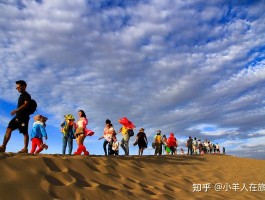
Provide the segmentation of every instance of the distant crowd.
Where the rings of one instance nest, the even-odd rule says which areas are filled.
[[[40,115],[34,115],[34,121],[30,136],[29,137],[28,130],[29,116],[35,112],[37,104],[26,91],[27,84],[24,80],[20,80],[16,82],[16,88],[20,94],[18,101],[17,109],[11,111],[11,115],[14,115],[13,119],[9,122],[3,141],[3,143],[0,147],[0,152],[4,152],[11,136],[12,131],[18,129],[24,136],[24,147],[17,153],[28,153],[28,144],[30,139],[32,143],[30,153],[33,154],[38,154],[44,149],[48,149],[47,140],[48,138],[46,130],[46,125],[47,117]],[[62,154],[66,154],[66,148],[67,150],[67,154],[72,154],[73,148],[73,142],[75,139],[78,147],[74,153],[76,155],[90,155],[84,144],[85,137],[94,135],[93,131],[87,128],[88,121],[85,112],[79,109],[78,114],[79,118],[76,122],[72,114],[68,114],[64,115],[64,120],[61,124],[62,142]],[[103,148],[105,155],[120,155],[119,148],[120,146],[123,150],[125,155],[129,155],[129,141],[134,135],[135,125],[130,120],[124,117],[118,120],[121,126],[117,134],[110,119],[106,119],[103,134],[98,140],[104,139]],[[154,155],[158,155],[167,154],[176,155],[177,153],[178,142],[173,132],[169,134],[168,138],[164,135],[162,135],[161,130],[158,130],[152,142],[152,146],[154,149]],[[220,147],[218,143],[214,144],[206,139],[204,142],[190,136],[186,142],[187,152],[188,155],[197,154],[203,154],[220,153]],[[144,149],[146,149],[148,145],[148,140],[144,128],[140,128],[136,135],[133,145],[138,147],[138,155],[143,155]],[[116,139],[119,133],[123,136],[120,142]],[[184,149],[180,148],[180,154],[184,154]],[[225,153],[225,149],[223,146],[223,153]]]

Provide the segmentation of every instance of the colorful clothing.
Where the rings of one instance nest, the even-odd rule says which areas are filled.
[[[172,155],[176,153],[177,139],[175,138],[173,133],[170,133],[170,135],[167,140],[167,145],[170,150],[170,151]]]
[[[154,146],[155,144],[155,155],[158,155],[156,154],[161,155],[162,155],[162,146],[163,142],[162,141],[162,137],[160,133],[158,133],[155,137]]]
[[[68,154],[71,155],[73,147],[73,139],[76,137],[74,136],[75,130],[74,126],[75,128],[74,117],[70,114],[68,114],[63,117],[65,117],[65,121],[61,124],[61,131],[63,135],[62,140],[62,154],[64,155],[66,152],[66,148],[68,145]]]
[[[88,120],[84,117],[80,117],[79,121],[78,119],[75,129],[76,127],[76,132],[75,134],[77,138],[77,142],[78,141],[78,137],[85,137],[83,138],[84,140],[86,136],[90,136],[94,134],[94,132],[93,131],[86,128],[87,123],[88,125]],[[84,155],[89,155],[89,153],[86,149],[86,148],[83,144],[83,140],[82,142],[78,144],[78,147],[75,153],[74,151],[75,156],[76,155],[81,155],[83,151],[84,153]],[[78,131],[81,130],[80,132]],[[85,136],[82,136],[83,135]]]
[[[78,121],[75,128],[77,129],[79,128],[83,128],[83,133],[87,136],[91,136],[95,133],[93,131],[86,128],[87,124],[88,124],[88,120],[86,118],[82,117],[78,120]]]
[[[122,136],[121,145],[120,145],[123,150],[124,150],[125,154],[125,155],[129,155],[129,140],[130,138],[128,133],[128,129],[123,125],[121,129]]]
[[[43,150],[42,146],[43,142],[42,139],[38,138],[34,138],[30,141],[32,141],[32,148],[30,152],[31,154],[35,154],[33,153],[37,154],[39,153]],[[38,148],[36,152],[36,150],[37,146]]]
[[[43,149],[41,145],[43,144],[42,138],[45,137],[47,138],[47,134],[43,123],[39,121],[37,121],[33,123],[33,126],[30,138],[31,138],[32,144],[32,148],[30,152],[30,153],[34,154],[33,153],[37,154],[41,152]],[[36,151],[37,146],[38,148]]]
[[[104,131],[104,135],[105,141],[106,139],[109,143],[111,141],[113,136],[115,133],[113,126],[110,127],[106,126],[105,125]]]
[[[173,133],[170,133],[170,135],[167,140],[167,146],[170,147],[176,147],[177,145],[177,144],[176,140],[177,142],[176,138],[175,138]]]
[[[116,141],[112,143],[112,153],[111,154],[115,155],[119,155],[119,143],[116,139]]]
[[[115,137],[116,133],[112,125],[110,126],[106,125],[104,129],[104,136],[103,136],[105,139],[103,143],[103,147],[105,155],[110,155],[112,151],[112,140],[114,135]],[[108,146],[108,152],[107,149],[107,144]]]

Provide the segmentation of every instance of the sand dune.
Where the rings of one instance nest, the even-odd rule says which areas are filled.
[[[73,156],[51,155],[35,155],[25,154],[6,153],[0,155],[0,198],[5,200],[12,199],[64,199],[134,199],[218,199],[263,199],[265,195],[265,160],[259,160],[240,158],[224,155],[180,156],[125,156],[108,157],[102,156]]]

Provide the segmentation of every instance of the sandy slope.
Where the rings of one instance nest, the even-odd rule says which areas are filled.
[[[46,199],[134,199],[222,199],[226,198],[231,199],[264,199],[265,193],[265,160],[260,160],[248,159],[222,155],[184,156],[127,156],[110,157],[100,156],[72,156],[50,155],[28,155],[9,153],[4,154],[0,154],[0,199]],[[214,188],[218,186],[218,183],[221,188]]]

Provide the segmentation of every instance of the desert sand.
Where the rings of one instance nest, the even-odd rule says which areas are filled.
[[[49,155],[42,154],[38,155],[7,153],[0,153],[0,199],[6,200],[13,199],[25,200],[36,199],[60,199],[64,200],[73,199],[89,199],[93,200],[108,199],[138,199],[226,199],[264,199],[265,193],[265,160],[257,160],[244,158],[240,158],[227,155],[211,155],[189,156],[185,155],[169,156],[108,156],[77,156]]]

